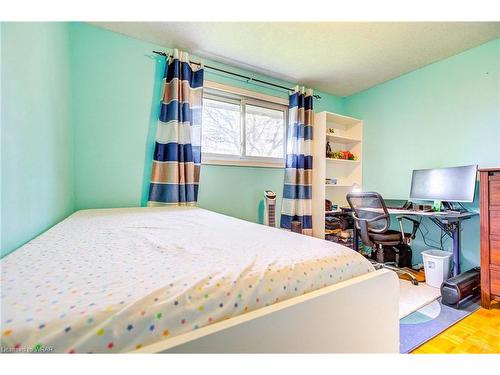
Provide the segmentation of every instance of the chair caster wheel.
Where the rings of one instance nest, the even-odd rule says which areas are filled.
[[[420,284],[419,283],[417,280],[413,279],[412,278],[411,283],[416,286]]]

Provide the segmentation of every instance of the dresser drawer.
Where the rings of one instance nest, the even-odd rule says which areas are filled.
[[[490,236],[490,264],[496,265],[500,268],[500,236]]]
[[[500,296],[500,267],[492,266],[491,265],[490,272],[490,288],[491,294],[493,294],[497,296]]]
[[[500,175],[496,175],[494,176],[490,176],[489,179],[489,202],[490,206],[500,206]]]
[[[490,206],[489,217],[489,222],[490,220],[489,227],[490,235],[500,237],[500,206]]]

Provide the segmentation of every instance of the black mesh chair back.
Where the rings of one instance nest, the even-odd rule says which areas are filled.
[[[348,193],[346,198],[353,212],[353,217],[355,220],[355,224],[359,230],[362,222],[366,223],[368,232],[377,233],[382,233],[388,230],[390,223],[390,217],[383,199],[377,192],[360,192],[358,193]]]
[[[397,246],[404,245],[409,245],[416,235],[420,223],[413,219],[403,216],[399,216],[400,231],[395,231],[389,229],[391,223],[389,214],[383,198],[377,192],[360,192],[358,193],[349,193],[346,197],[351,208],[356,227],[359,231],[363,244],[375,250],[377,259],[376,266],[386,268],[407,276],[415,286],[419,284],[416,278],[409,270],[403,270],[398,267],[399,261],[399,250]],[[384,247],[391,247],[395,253],[395,262],[384,262]],[[402,219],[410,220],[413,224],[413,228],[412,233],[405,233],[403,227]],[[353,240],[357,241],[357,237]]]

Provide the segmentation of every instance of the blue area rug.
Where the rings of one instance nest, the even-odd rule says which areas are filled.
[[[400,320],[400,353],[408,353],[429,340],[478,309],[479,307],[479,298],[477,297],[461,303],[460,309],[456,309],[442,304],[440,299],[434,301],[405,317]]]

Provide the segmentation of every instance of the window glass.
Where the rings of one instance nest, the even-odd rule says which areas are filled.
[[[212,90],[204,93],[202,125],[202,163],[216,164],[265,165],[279,166],[284,162],[285,146],[285,135],[287,106],[266,101],[250,99],[233,94],[229,94]]]
[[[241,124],[240,105],[217,100],[204,98],[203,103],[202,132],[202,152],[207,153],[234,155],[241,155]]]
[[[246,134],[245,139],[247,156],[282,158],[284,154],[284,127],[285,115],[284,111],[251,105],[245,105],[245,112]]]

